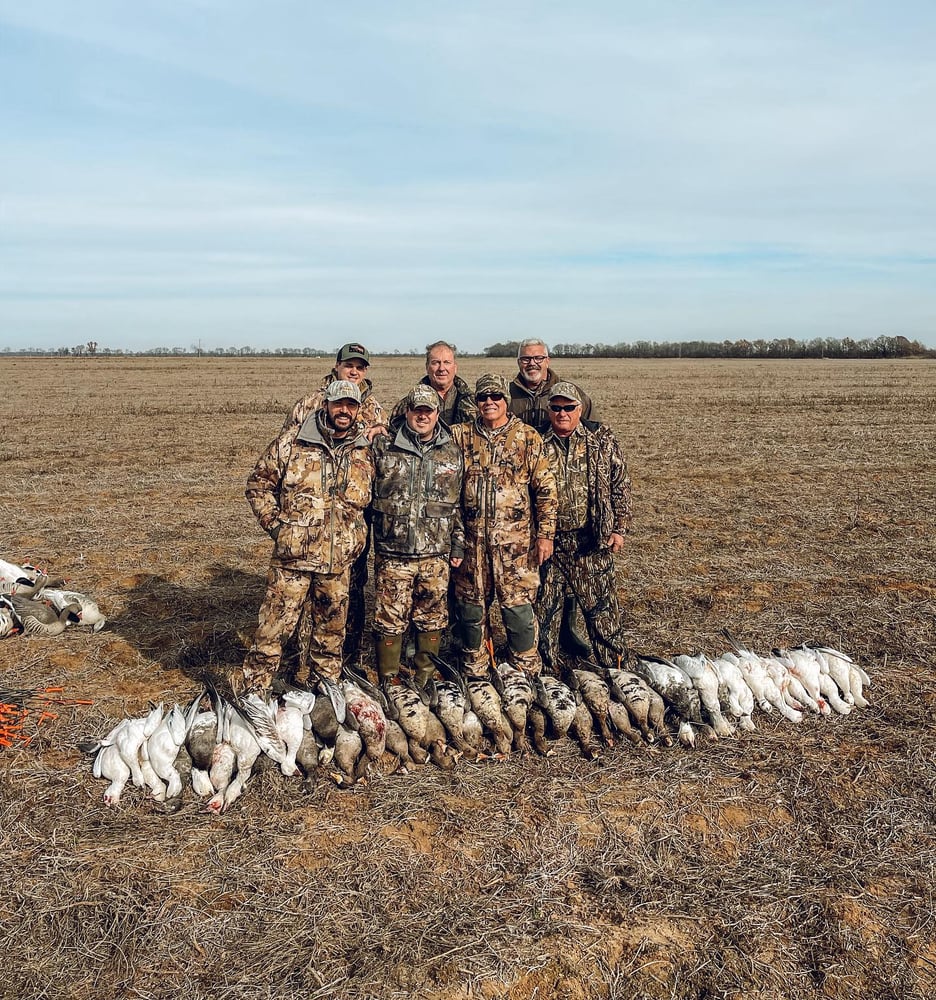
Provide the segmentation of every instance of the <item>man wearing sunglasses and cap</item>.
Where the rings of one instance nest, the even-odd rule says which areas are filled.
[[[369,352],[361,343],[347,343],[338,350],[334,366],[316,391],[298,400],[286,418],[282,430],[300,425],[323,405],[329,386],[339,380],[349,381],[359,389],[360,403],[357,419],[362,426],[369,441],[385,423],[384,410],[373,394],[373,385],[367,374],[370,365]],[[365,610],[364,592],[368,576],[367,564],[370,548],[370,535],[368,531],[364,548],[354,565],[352,573],[347,633],[344,645],[344,661],[357,665],[360,660],[361,638],[364,632]],[[301,617],[299,627],[299,645],[303,654],[307,650],[311,625],[309,609]],[[368,523],[370,514],[367,510]]]
[[[534,607],[540,624],[539,651],[545,668],[558,673],[560,614],[565,598],[574,597],[581,606],[589,640],[597,662],[606,669],[619,666],[618,657],[625,652],[613,556],[622,549],[631,518],[631,484],[623,454],[609,427],[583,419],[581,393],[573,383],[558,381],[550,390],[548,408],[550,427],[544,436],[544,448],[558,485],[558,517],[552,559],[542,568],[542,584]]]
[[[372,453],[358,419],[361,398],[357,384],[337,379],[327,386],[322,405],[297,424],[280,433],[260,458],[247,482],[246,496],[261,527],[273,538],[274,546],[256,633],[241,670],[231,683],[251,717],[263,725],[264,701],[279,670],[284,639],[290,636],[307,601],[312,605],[307,660],[299,665],[301,674],[310,669],[326,680],[338,681],[348,608],[351,566],[364,548],[366,533],[363,511],[371,502],[374,466]]]
[[[465,674],[470,677],[485,676],[489,661],[484,645],[484,632],[490,606],[496,599],[507,636],[510,662],[531,674],[538,674],[541,666],[537,646],[537,627],[532,608],[539,583],[539,568],[552,554],[556,514],[556,484],[539,433],[508,412],[509,384],[506,376],[485,373],[477,381],[474,394],[480,415],[473,421],[456,425],[451,432],[462,450],[465,463],[462,509],[465,531],[465,559],[455,573],[455,593],[461,630]]]

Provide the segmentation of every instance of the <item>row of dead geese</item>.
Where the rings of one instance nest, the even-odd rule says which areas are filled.
[[[358,674],[346,672],[338,683],[320,679],[316,690],[282,685],[268,702],[255,695],[225,698],[211,685],[185,708],[156,706],[147,716],[122,720],[106,737],[82,747],[94,755],[93,776],[107,780],[104,803],[116,807],[129,780],[161,803],[179,803],[183,788],[182,773],[190,773],[194,793],[207,801],[207,811],[222,814],[241,795],[262,753],[271,758],[285,776],[302,775],[309,786],[321,772],[343,788],[379,773],[406,772],[429,761],[443,769],[453,768],[459,759],[504,758],[511,752],[552,755],[551,742],[571,736],[589,759],[623,739],[635,744],[696,746],[697,734],[713,739],[755,729],[754,712],[777,713],[795,724],[809,712],[825,716],[867,706],[863,691],[871,683],[866,673],[846,654],[830,647],[804,645],[757,655],[727,633],[733,649],[718,656],[634,656],[630,669],[605,670],[582,660],[561,679],[547,675],[532,677],[504,662],[491,669],[487,678],[466,678],[444,660],[433,658],[438,672],[423,691],[407,678],[377,687]]]
[[[95,601],[83,594],[73,590],[62,589],[67,583],[62,577],[52,577],[30,563],[19,565],[0,559],[0,638],[18,634],[52,637],[59,635],[71,624],[87,625],[98,632],[107,621]]]

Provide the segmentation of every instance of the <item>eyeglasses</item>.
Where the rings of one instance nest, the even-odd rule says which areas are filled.
[[[483,402],[489,400],[496,401],[498,402],[504,400],[505,396],[501,393],[478,393],[476,397],[477,402]]]
[[[567,412],[571,412],[578,408],[580,404],[576,403],[566,404],[562,405],[558,404],[550,404],[549,408],[553,413]]]
[[[535,356],[522,356],[517,359],[521,364],[530,365],[528,364],[540,365],[547,360],[547,355],[537,355]]]

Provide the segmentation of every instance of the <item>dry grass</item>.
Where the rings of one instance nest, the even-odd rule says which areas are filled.
[[[390,777],[346,793],[320,781],[309,794],[271,768],[263,769],[232,813],[208,817],[189,799],[176,814],[165,814],[130,790],[119,813],[108,811],[77,743],[154,700],[187,698],[201,669],[237,663],[260,604],[268,547],[242,498],[242,481],[288,408],[320,375],[303,362],[250,359],[0,359],[2,557],[44,562],[99,599],[112,619],[102,633],[70,630],[61,640],[11,639],[0,643],[0,688],[59,686],[92,706],[60,705],[26,745],[0,750],[0,941],[5,995],[27,998],[284,997],[399,998],[829,998],[930,996],[936,981],[936,729],[936,686],[930,665],[936,643],[933,514],[936,509],[936,367],[931,363],[567,362],[559,371],[586,384],[626,448],[635,482],[636,522],[620,571],[633,647],[644,650],[720,649],[725,625],[760,647],[814,637],[857,654],[876,681],[867,711],[793,726],[759,716],[759,733],[692,751],[619,748],[590,764],[565,745],[557,756]],[[418,361],[380,361],[373,367],[382,399],[393,401],[422,372]],[[469,358],[461,373],[472,378],[488,365]]]

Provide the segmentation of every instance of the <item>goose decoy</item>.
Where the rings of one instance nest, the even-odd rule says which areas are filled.
[[[12,605],[23,624],[25,634],[43,637],[54,637],[60,635],[67,627],[70,614],[80,616],[81,610],[77,603],[68,603],[59,612],[49,605],[13,594],[10,598]]]
[[[23,624],[10,600],[7,596],[0,596],[0,638],[4,638],[8,636],[18,634],[23,631]]]
[[[55,585],[58,581],[53,581],[41,588],[41,598],[50,600],[55,608],[60,611],[64,607],[69,604],[77,603],[80,608],[80,625],[91,627],[94,632],[100,631],[106,623],[106,618],[101,612],[97,603],[85,595],[75,591],[58,589]]]

